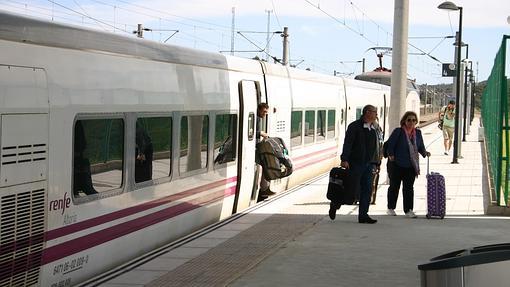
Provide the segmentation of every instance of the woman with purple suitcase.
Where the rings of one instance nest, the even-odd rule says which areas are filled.
[[[412,218],[418,217],[413,211],[414,199],[414,182],[416,177],[420,174],[419,163],[419,153],[424,157],[430,156],[430,153],[426,150],[421,132],[416,126],[418,119],[417,114],[411,111],[407,111],[400,120],[401,127],[394,129],[387,142],[385,153],[388,157],[387,167],[390,183],[387,196],[388,201],[387,206],[388,207],[387,214],[389,215],[396,216],[395,209],[401,182],[403,186],[402,190],[403,196],[403,208],[406,216]]]

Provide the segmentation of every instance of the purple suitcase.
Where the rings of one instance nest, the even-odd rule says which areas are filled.
[[[446,196],[445,198],[445,180],[444,176],[438,173],[434,172],[429,172],[429,161],[427,157],[427,176],[426,174],[427,182],[427,212],[426,217],[429,219],[433,217],[438,217],[443,219],[445,215]]]

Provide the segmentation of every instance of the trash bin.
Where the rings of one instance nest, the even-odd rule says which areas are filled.
[[[497,244],[475,247],[471,249],[465,249],[452,252],[433,258],[428,263],[417,265],[420,271],[421,283],[421,287],[453,287],[508,286],[510,283],[509,279],[510,271],[510,243]]]

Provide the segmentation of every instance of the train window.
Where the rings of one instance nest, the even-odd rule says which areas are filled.
[[[321,110],[317,111],[317,141],[324,141],[326,138],[326,110]]]
[[[75,197],[80,197],[99,193],[118,188],[122,186],[123,178],[124,146],[124,123],[123,119],[93,119],[89,120],[77,120],[74,127],[73,176],[73,193]]]
[[[291,129],[290,142],[291,148],[300,146],[302,142],[302,125],[303,121],[302,117],[303,113],[302,111],[292,111],[291,116]]]
[[[336,111],[334,110],[328,110],[328,115],[327,120],[328,118],[327,133],[327,139],[334,139],[336,135],[335,133],[336,129],[335,130],[336,116]]]
[[[255,120],[255,116],[253,112],[250,112],[248,118],[248,140],[251,141],[253,140],[255,133],[255,125],[254,127]]]
[[[207,115],[193,115],[191,116],[183,116],[181,119],[180,151],[179,168],[179,173],[184,173],[205,168],[207,167],[208,152],[208,141],[209,119]]]
[[[362,107],[357,107],[356,110],[356,119],[357,119],[361,118],[362,114]]]
[[[136,146],[135,157],[135,182],[137,183],[167,177],[171,174],[171,161],[172,117],[147,117],[145,118],[138,118],[136,124],[136,137],[135,142]]]
[[[237,128],[237,115],[231,114],[221,114],[216,116],[215,126],[214,159],[214,164],[216,165],[234,161],[236,160],[236,156],[237,138],[236,134]]]
[[[305,126],[304,143],[307,144],[312,143],[314,142],[314,138],[315,132],[314,133],[315,127],[315,111],[305,111]]]

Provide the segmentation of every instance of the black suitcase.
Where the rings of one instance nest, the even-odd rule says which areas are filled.
[[[281,138],[275,137],[265,139],[256,145],[257,157],[257,163],[263,166],[263,175],[266,180],[272,180],[282,178],[288,176],[293,173],[293,168],[292,163],[288,155],[288,150],[285,145],[284,141]]]
[[[351,188],[352,184],[350,182],[348,171],[347,169],[340,167],[333,167],[330,172],[328,188],[326,197],[331,201],[338,204],[345,205],[351,205],[355,203],[355,189]]]

